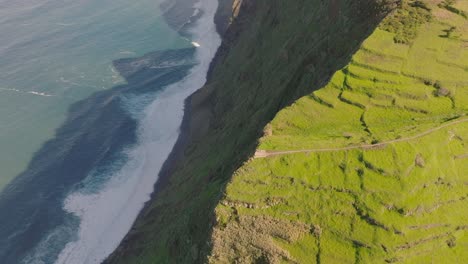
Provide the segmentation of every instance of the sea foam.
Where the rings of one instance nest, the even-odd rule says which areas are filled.
[[[22,91],[17,89],[5,88],[0,88],[0,91],[7,91],[19,93],[30,94],[39,96],[48,97],[53,97],[54,95],[49,94],[41,92],[33,91]]]
[[[198,63],[182,81],[166,87],[144,111],[144,116],[139,120],[138,137],[138,145],[128,151],[129,160],[123,168],[113,175],[102,190],[93,194],[78,192],[71,194],[64,203],[65,210],[79,217],[80,221],[79,231],[77,240],[67,244],[58,257],[56,263],[100,263],[113,252],[130,229],[136,218],[153,191],[153,187],[158,177],[158,173],[173,147],[177,139],[183,116],[184,99],[204,85],[209,65],[221,41],[215,29],[214,16],[218,5],[217,0],[200,0],[196,7],[203,11],[203,15],[196,22],[190,31],[194,42],[201,43],[195,54]]]

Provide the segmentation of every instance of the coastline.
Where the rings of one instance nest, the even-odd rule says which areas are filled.
[[[154,52],[143,58],[150,64],[131,76],[126,76],[125,72],[120,73],[127,78],[127,84],[117,86],[112,89],[102,91],[74,104],[70,109],[67,121],[60,127],[55,138],[44,145],[39,151],[26,171],[18,177],[8,190],[0,195],[0,214],[4,216],[0,233],[4,239],[0,239],[0,257],[4,263],[16,263],[24,259],[31,260],[40,260],[52,264],[63,249],[63,245],[75,240],[76,232],[80,232],[80,226],[84,220],[80,217],[85,215],[88,220],[101,219],[110,208],[106,205],[103,211],[94,203],[82,203],[74,205],[84,205],[73,208],[67,206],[70,195],[81,194],[100,194],[104,191],[108,178],[105,173],[101,175],[90,175],[95,168],[103,169],[110,174],[118,171],[127,159],[125,149],[137,143],[137,122],[119,98],[131,95],[139,103],[139,96],[154,92],[159,93],[161,88],[183,79],[194,63],[190,59],[195,48],[184,49],[186,50]],[[129,64],[142,58],[122,60],[117,64]],[[157,67],[158,64],[167,65],[167,61],[178,61],[171,67]],[[23,232],[17,232],[16,226],[24,226]],[[142,100],[142,105],[136,105],[135,112],[145,104]],[[180,109],[182,109],[183,96],[180,100]],[[169,154],[172,145],[164,152]],[[121,194],[115,196],[120,199],[125,196]],[[117,207],[126,204],[116,202]],[[93,212],[91,206],[98,210]],[[126,67],[116,67],[122,70]],[[175,134],[173,143],[177,140]],[[134,209],[139,211],[139,205]]]
[[[158,173],[179,144],[179,131],[187,131],[184,125],[191,119],[186,106],[187,97],[205,84],[209,65],[217,48],[219,38],[210,18],[216,9],[215,1],[202,1],[201,9],[206,4],[209,15],[200,18],[201,23],[192,38],[203,46],[150,52],[139,57],[114,60],[114,67],[121,69],[120,75],[128,81],[124,84],[117,84],[108,90],[100,91],[73,104],[68,110],[66,120],[58,129],[55,137],[45,143],[34,156],[28,167],[14,182],[22,186],[11,185],[7,192],[0,194],[0,214],[6,216],[0,231],[4,239],[0,241],[0,258],[9,263],[42,261],[46,263],[98,263],[112,253],[129,231],[144,205],[153,195]],[[153,99],[157,92],[160,103],[149,106]],[[173,87],[174,91],[164,91],[177,80],[180,84]],[[198,65],[191,60],[194,56],[199,60]],[[17,231],[18,225],[25,228]],[[191,56],[196,49],[198,55]]]
[[[334,55],[338,62],[322,67],[314,77],[309,74],[306,66],[316,59],[320,62],[326,61],[326,57],[318,54],[325,54],[330,44],[329,42],[317,41],[318,34],[327,34],[335,30],[337,26],[332,28],[324,27],[317,33],[311,33],[302,38],[290,40],[288,36],[275,29],[275,34],[264,39],[257,35],[266,28],[273,30],[278,23],[273,16],[269,16],[270,11],[279,12],[278,5],[270,6],[267,1],[247,1],[242,3],[239,10],[231,12],[233,23],[228,29],[207,74],[207,83],[185,101],[185,114],[184,123],[180,132],[177,146],[166,161],[151,200],[145,204],[144,209],[120,246],[108,259],[106,263],[204,263],[211,252],[213,228],[219,221],[214,211],[225,194],[225,188],[235,171],[253,156],[260,136],[264,134],[264,127],[280,109],[322,84],[347,59],[341,54]],[[292,49],[288,57],[280,56],[279,47],[283,44],[269,45],[277,38],[291,48],[296,42],[303,45],[310,41],[317,49],[309,48],[306,53],[298,49]],[[344,37],[337,33],[335,46],[343,45]],[[253,62],[263,62],[266,57],[274,58],[271,62],[259,65]],[[265,49],[259,52],[257,42],[261,42]],[[301,20],[294,20],[287,24],[293,26]],[[296,62],[292,65],[285,63],[289,58]],[[269,78],[267,72],[275,72],[274,78]],[[347,46],[352,52],[355,42]],[[288,77],[284,75],[286,68],[289,72]],[[278,86],[278,89],[268,89],[272,86]]]
[[[155,198],[155,194],[166,186],[169,180],[174,168],[183,157],[187,146],[191,142],[192,100],[194,95],[204,87],[202,86],[184,100],[184,110],[182,122],[180,126],[180,133],[174,146],[164,163],[158,175],[158,179],[154,186],[154,190],[149,201],[146,202],[138,217],[139,219],[142,212],[146,209],[148,204]],[[190,28],[190,25],[194,23],[200,18],[199,14],[191,17],[186,15],[191,13],[195,8],[195,4],[200,0],[191,0],[187,6],[187,0],[180,0],[172,1],[168,0],[161,4],[161,8],[165,10],[163,16],[170,27],[177,30],[180,34],[185,36]],[[213,20],[218,34],[223,41],[223,36],[229,27],[231,18],[234,14],[234,5],[239,6],[242,0],[217,0],[218,4],[217,10],[214,16]],[[219,46],[214,56],[210,62],[210,66],[206,74],[207,83],[209,81],[213,65],[218,59],[221,46]],[[189,20],[184,22],[180,21],[178,22],[171,21],[175,17],[189,17]],[[180,12],[176,8],[184,8]],[[173,2],[172,6],[168,6]],[[181,6],[185,4],[185,8]]]
[[[180,128],[180,133],[176,143],[160,171],[158,180],[155,185],[154,191],[151,195],[151,200],[146,203],[149,204],[157,192],[164,188],[169,180],[174,168],[183,157],[186,149],[191,140],[191,133],[193,124],[191,124],[192,118],[192,100],[195,94],[200,91],[204,87],[201,87],[184,100],[184,110],[183,119]],[[214,17],[214,22],[217,31],[223,42],[223,37],[229,26],[233,13],[232,9],[235,2],[239,3],[243,0],[218,0],[218,7]],[[223,44],[222,42],[210,63],[209,69],[206,75],[207,82],[209,82],[212,71],[212,67],[220,56],[220,51]],[[164,17],[168,18],[172,15],[165,13]],[[185,0],[178,0],[175,2],[182,2]]]
[[[164,188],[169,181],[172,174],[173,170],[178,163],[183,157],[185,150],[187,146],[190,141],[191,122],[191,100],[192,94],[184,100],[184,110],[182,122],[180,128],[180,132],[176,142],[174,146],[169,155],[165,161],[159,173],[158,179],[154,186],[154,190],[149,201],[146,202],[144,207],[139,214],[138,219],[147,208],[147,207],[155,197],[155,194],[159,191]]]
[[[376,204],[381,209],[387,205],[369,200],[364,187],[377,185],[363,180],[364,170],[369,169],[369,176],[376,176],[376,170],[367,167],[360,152],[349,161],[347,155],[339,157],[329,156],[287,157],[265,161],[252,159],[255,150],[264,143],[262,136],[270,137],[274,133],[286,136],[272,142],[286,151],[302,145],[304,132],[312,132],[310,139],[316,140],[314,127],[308,131],[306,122],[322,114],[323,107],[329,107],[330,117],[336,117],[335,109],[315,100],[309,96],[325,87],[333,89],[333,101],[342,95],[334,89],[347,90],[342,78],[347,75],[348,65],[390,10],[374,5],[346,0],[341,14],[334,3],[318,7],[316,2],[285,4],[280,1],[260,1],[244,2],[241,13],[223,39],[222,44],[211,61],[204,85],[186,98],[180,98],[184,114],[177,119],[178,128],[168,156],[159,168],[159,179],[132,228],[116,251],[108,259],[105,263],[245,263],[288,262],[308,263],[311,256],[320,261],[339,258],[365,260],[370,257],[388,256],[385,261],[395,259],[394,252],[386,248],[400,249],[420,236],[419,232],[407,240],[404,226],[400,227],[379,223],[379,236],[401,234],[403,239],[381,247],[385,239],[366,236],[375,225],[358,218],[362,213],[373,209],[368,207]],[[345,237],[335,232],[341,225],[329,225],[327,218],[336,216],[336,206],[343,208],[344,215],[351,224],[344,227]],[[320,171],[324,168],[325,174],[331,168],[336,169],[337,181],[329,177],[325,179]],[[445,249],[456,247],[454,237],[438,243]],[[323,202],[336,198],[344,200],[321,211]],[[355,191],[351,197],[341,197],[343,186]],[[322,185],[331,190],[339,189],[336,194],[323,194],[320,189]],[[430,159],[413,152],[419,165]],[[407,149],[403,148],[401,158],[414,166],[413,161],[407,159]],[[336,252],[336,241],[347,241],[340,246],[343,252]],[[347,230],[355,225],[356,218],[363,229]],[[342,163],[350,164],[359,168],[343,169]],[[323,215],[309,214],[315,206]],[[304,11],[295,20],[290,17],[299,11]],[[397,193],[401,191],[401,183],[396,182]],[[386,214],[374,216],[385,221]],[[307,99],[305,108],[301,103],[301,98]],[[460,157],[456,152],[445,157]],[[363,132],[358,121],[356,131]],[[400,164],[396,164],[394,171],[398,173]],[[310,25],[317,25],[316,30],[310,30]],[[349,113],[349,106],[340,109]],[[359,111],[356,120],[363,120]],[[291,130],[293,136],[298,138],[287,138]],[[377,171],[384,176],[388,176],[385,171]],[[302,206],[312,201],[310,208]],[[447,234],[453,231],[451,222]],[[350,128],[347,122],[342,128]],[[423,153],[431,153],[427,148]],[[405,255],[415,257],[413,253]]]
[[[193,139],[193,133],[197,125],[204,125],[199,123],[195,124],[192,119],[193,109],[193,99],[196,94],[202,90],[210,78],[212,65],[216,62],[222,43],[222,37],[227,28],[227,24],[220,24],[221,18],[230,17],[231,13],[225,13],[226,9],[221,4],[231,3],[236,0],[215,0],[218,4],[217,9],[213,18],[213,23],[217,33],[221,41],[209,63],[205,75],[205,82],[193,92],[188,97],[184,99],[183,106],[183,114],[182,121],[179,128],[179,134],[175,143],[167,158],[165,160],[158,174],[158,178],[153,187],[153,191],[150,195],[149,200],[145,202],[143,207],[140,211],[131,228],[115,250],[102,263],[113,263],[113,258],[117,256],[120,249],[125,247],[130,243],[134,242],[135,237],[132,236],[132,232],[139,221],[149,213],[151,204],[156,198],[157,194],[165,188],[170,181],[174,170],[184,158],[187,147]],[[182,36],[187,36],[188,32],[192,29],[192,24],[196,23],[200,19],[201,15],[197,15],[182,25],[175,24],[168,21],[168,24],[175,29],[178,29]],[[164,17],[169,18],[174,14],[169,11],[164,13]],[[185,0],[177,0],[175,5]],[[193,1],[195,4],[197,1]]]

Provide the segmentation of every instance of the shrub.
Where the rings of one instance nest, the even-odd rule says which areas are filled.
[[[439,36],[445,38],[449,38],[453,37],[453,33],[455,32],[456,28],[455,26],[452,26],[449,28],[442,31],[445,32],[445,35],[441,35]]]
[[[404,1],[402,1],[400,6],[382,22],[380,28],[384,30],[395,34],[394,39],[395,43],[410,44],[412,40],[416,37],[418,28],[423,24],[430,21],[432,17],[430,10],[423,2],[419,1],[414,2],[409,4]]]
[[[425,2],[418,0],[410,4],[413,7],[421,8],[427,10],[427,11],[431,11],[431,8],[427,6],[427,4]]]
[[[453,0],[445,0],[440,3],[437,5],[441,8],[443,8],[451,12],[461,16],[465,18],[466,19],[468,19],[468,15],[465,12],[454,7],[453,8],[453,4],[456,2]]]

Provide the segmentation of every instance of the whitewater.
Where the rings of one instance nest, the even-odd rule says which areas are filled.
[[[184,102],[186,98],[204,85],[209,66],[221,41],[214,24],[214,16],[218,5],[217,0],[200,0],[195,7],[204,13],[193,25],[189,31],[196,49],[195,56],[197,63],[182,81],[169,85],[157,94],[154,101],[146,107],[138,121],[138,141],[137,145],[127,150],[128,161],[122,168],[112,174],[107,183],[97,192],[77,191],[69,195],[66,199],[63,206],[66,211],[78,217],[80,222],[78,235],[75,241],[67,243],[55,263],[62,264],[100,263],[115,250],[130,229],[141,210],[150,197],[162,166],[174,146],[179,135],[184,112]]]

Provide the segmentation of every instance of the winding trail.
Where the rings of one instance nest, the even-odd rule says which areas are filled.
[[[454,159],[463,159],[468,158],[468,153],[465,154],[454,156]]]
[[[420,138],[439,130],[454,125],[465,122],[468,122],[468,118],[466,118],[444,124],[421,133],[410,137],[406,137],[387,141],[374,144],[366,144],[337,148],[323,148],[315,149],[295,150],[279,151],[257,150],[255,153],[254,158],[267,158],[267,157],[283,155],[301,153],[314,153],[323,152],[344,151],[358,149],[375,149],[379,148],[384,147],[388,144],[408,141]]]

